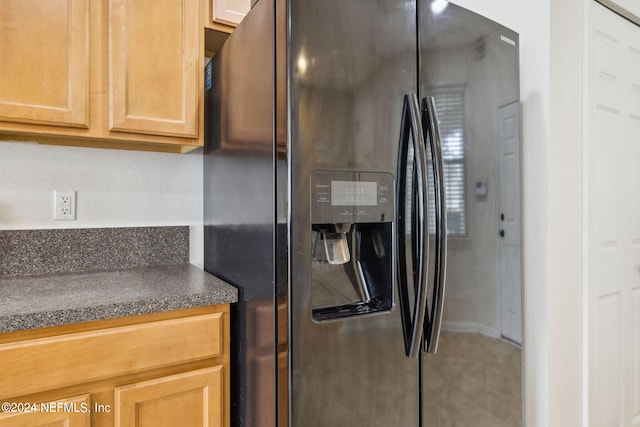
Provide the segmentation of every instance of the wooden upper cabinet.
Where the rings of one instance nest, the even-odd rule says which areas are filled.
[[[0,0],[0,121],[42,124],[86,128],[89,124],[89,48],[88,0]]]
[[[245,16],[251,9],[251,0],[205,0],[207,9],[205,27],[211,29],[227,33],[231,33],[238,24],[242,21]]]
[[[244,17],[249,11],[251,7],[251,0],[211,0],[213,3],[213,10],[214,16],[213,20],[216,21],[232,25],[236,25],[240,23]]]
[[[49,144],[176,152],[186,152],[203,145],[204,113],[204,28],[202,24],[206,0],[0,0],[0,140],[35,142]]]
[[[109,91],[110,107],[109,130],[136,133],[194,138],[198,137],[198,91],[200,74],[199,63],[200,47],[199,0],[110,0],[109,39]]]

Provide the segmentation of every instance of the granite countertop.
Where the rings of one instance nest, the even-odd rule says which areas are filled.
[[[12,332],[204,306],[237,302],[237,289],[189,263],[189,226],[164,226],[159,227],[91,228],[72,229],[0,230],[0,333]]]
[[[150,266],[87,272],[61,273],[26,276],[0,277],[0,333],[19,331],[121,317],[218,304],[237,302],[237,289],[218,278],[192,265],[186,264]]]

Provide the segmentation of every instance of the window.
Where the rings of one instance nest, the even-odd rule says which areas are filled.
[[[434,97],[439,122],[442,145],[446,203],[447,229],[449,235],[455,237],[463,237],[467,235],[466,214],[465,155],[465,124],[464,115],[465,99],[464,101],[465,86],[449,86],[433,89],[429,94]],[[429,218],[431,231],[435,231],[435,206],[430,206]],[[430,196],[433,197],[433,188],[429,186]]]

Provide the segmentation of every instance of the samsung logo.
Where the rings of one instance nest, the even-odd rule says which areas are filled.
[[[516,46],[516,42],[507,37],[503,35],[500,36],[501,41],[506,42],[506,43],[511,45],[515,47]]]

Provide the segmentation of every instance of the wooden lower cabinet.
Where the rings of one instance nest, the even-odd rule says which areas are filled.
[[[9,404],[9,410],[0,413],[0,427],[51,427],[55,426],[74,427],[87,427],[91,425],[90,420],[90,394],[85,394],[80,396],[48,402],[25,402],[23,401],[3,402],[3,406]]]
[[[166,427],[229,427],[229,395],[229,305],[207,307],[9,334],[0,334],[0,366],[6,367],[0,377],[0,427],[52,427],[56,426],[79,427]]]
[[[223,366],[217,366],[128,385],[115,388],[115,425],[119,427],[129,426],[136,427],[152,426],[157,427],[173,427],[177,426],[186,427],[214,427],[223,426]]]

